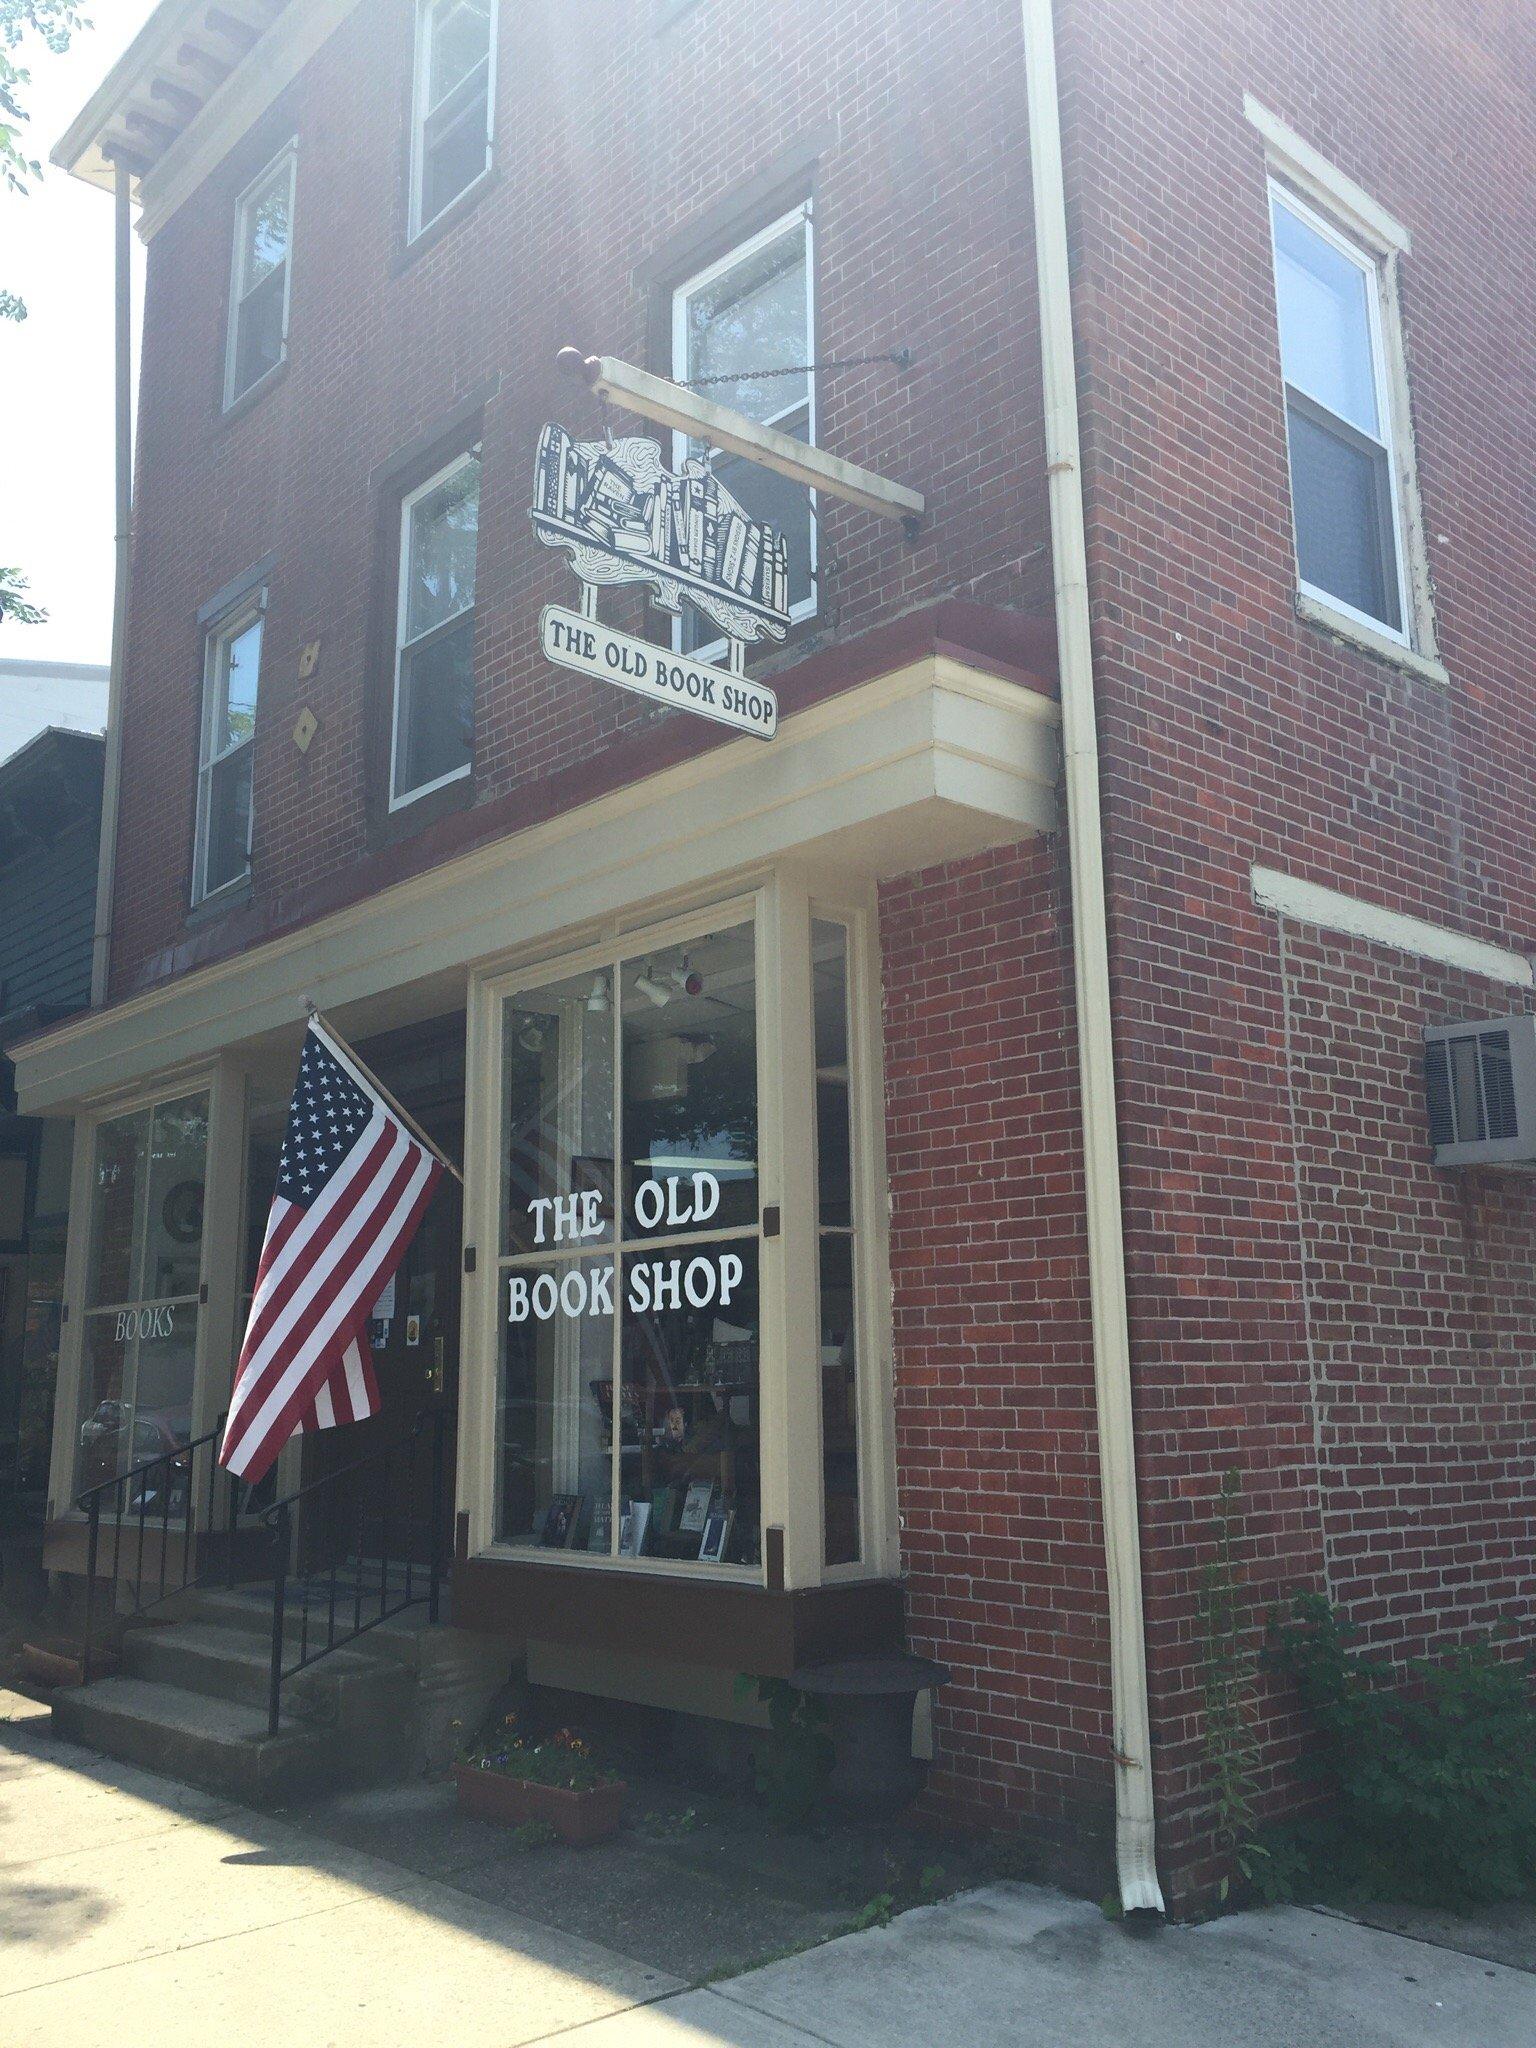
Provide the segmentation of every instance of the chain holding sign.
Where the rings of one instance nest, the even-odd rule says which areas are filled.
[[[777,529],[751,518],[713,474],[708,457],[690,456],[678,475],[665,468],[659,444],[642,436],[585,444],[552,422],[543,429],[538,446],[532,523],[543,544],[566,550],[582,587],[579,611],[546,606],[541,619],[542,651],[556,664],[768,740],[777,730],[777,701],[771,689],[744,679],[746,646],[785,638],[790,620],[787,545]],[[639,584],[660,608],[679,614],[689,604],[728,640],[726,671],[601,625],[595,613],[599,588]]]

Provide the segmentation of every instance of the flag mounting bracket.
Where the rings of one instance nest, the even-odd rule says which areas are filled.
[[[588,356],[572,346],[560,350],[556,360],[563,369],[582,379],[600,400],[763,465],[808,489],[827,493],[881,517],[900,521],[912,539],[927,510],[924,495],[701,396],[697,392],[617,358]]]

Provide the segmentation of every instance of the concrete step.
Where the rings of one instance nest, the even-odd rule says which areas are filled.
[[[269,1645],[271,1632],[271,1597],[268,1589],[204,1589],[185,1594],[174,1609],[184,1620],[210,1624],[226,1631],[248,1634]],[[383,1622],[364,1627],[364,1632],[347,1643],[346,1650],[417,1669],[422,1639],[429,1629],[426,1598]],[[308,1640],[312,1650],[325,1641],[329,1617],[329,1599],[320,1594],[308,1603]],[[284,1635],[291,1647],[303,1636],[304,1614],[296,1600],[285,1606]],[[353,1626],[356,1609],[351,1598],[339,1595],[336,1610],[337,1636],[346,1636]],[[371,1603],[365,1598],[360,1606],[364,1624],[379,1610],[376,1589]]]
[[[191,1619],[180,1623],[130,1628],[124,1632],[121,1661],[124,1675],[174,1687],[191,1693],[265,1707],[270,1677],[270,1641],[266,1634]],[[310,1713],[295,1691],[307,1677],[314,1683],[336,1684],[389,1674],[378,1658],[343,1649],[329,1655],[307,1673],[285,1682],[284,1697],[299,1719],[310,1719]]]
[[[60,1734],[104,1753],[222,1795],[258,1804],[314,1787],[335,1777],[341,1738],[336,1730],[306,1727],[290,1719],[282,1722],[276,1735],[268,1735],[266,1713],[240,1702],[208,1697],[139,1677],[119,1676],[55,1694],[53,1723]]]

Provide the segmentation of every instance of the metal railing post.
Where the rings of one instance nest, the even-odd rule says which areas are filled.
[[[442,1569],[442,1539],[441,1528],[443,1508],[445,1415],[442,1407],[433,1411],[430,1498],[428,1619],[430,1625],[437,1625],[440,1617],[440,1592]]]
[[[291,1516],[285,1501],[277,1507],[274,1525],[275,1552],[273,1566],[272,1632],[269,1677],[268,1716],[268,1734],[275,1735],[278,1731],[284,1642],[285,1605]]]

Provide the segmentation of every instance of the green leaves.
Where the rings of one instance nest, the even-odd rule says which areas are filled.
[[[1415,1659],[1400,1668],[1353,1649],[1359,1632],[1317,1593],[1298,1593],[1287,1614],[1270,1617],[1268,1661],[1291,1677],[1321,1739],[1310,1768],[1332,1800],[1328,1811],[1290,1827],[1275,1842],[1276,1855],[1290,1857],[1294,1882],[1315,1891],[1396,1898],[1445,1905],[1536,1897],[1536,1701],[1533,1659],[1502,1655],[1492,1637],[1482,1636],[1436,1659]]]
[[[48,615],[45,610],[28,601],[23,594],[29,587],[29,579],[16,568],[0,566],[0,624],[7,623],[37,625],[45,623]]]

